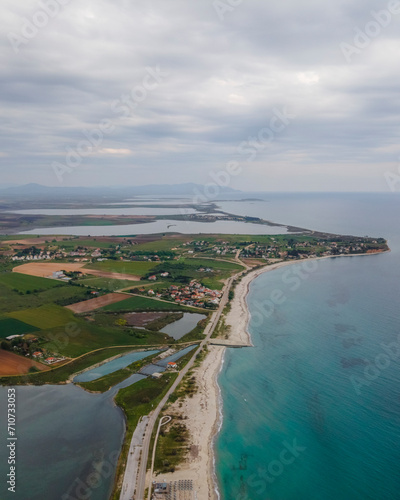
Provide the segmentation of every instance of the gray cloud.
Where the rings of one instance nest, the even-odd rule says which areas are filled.
[[[392,14],[389,22],[373,37],[347,61],[341,47],[343,43],[355,46],[354,37],[359,29],[364,32],[374,19],[372,12],[387,9],[390,2],[358,0],[332,2],[317,0],[274,2],[246,0],[228,11],[221,21],[212,1],[154,0],[112,0],[63,1],[67,4],[15,53],[10,41],[10,33],[20,36],[26,20],[36,19],[42,8],[35,0],[20,2],[4,0],[0,8],[3,25],[0,53],[3,77],[0,86],[1,132],[0,167],[4,184],[23,181],[59,185],[51,166],[54,161],[65,163],[66,147],[75,148],[85,137],[83,131],[97,129],[102,118],[111,120],[115,131],[105,135],[100,145],[64,178],[65,185],[120,184],[119,178],[135,183],[183,181],[208,182],[209,173],[233,158],[241,163],[244,172],[232,187],[255,190],[264,185],[274,189],[387,189],[382,180],[384,172],[396,164],[400,106],[398,86],[400,70],[396,63],[400,46],[399,28],[400,14]],[[260,150],[252,161],[238,151],[238,146],[267,127],[276,110],[286,108],[297,117]],[[151,90],[140,93],[150,68],[169,73]],[[134,89],[136,107],[125,113],[122,102]],[[53,4],[58,0],[43,0],[43,4]]]

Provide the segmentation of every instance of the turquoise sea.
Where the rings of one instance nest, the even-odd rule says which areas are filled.
[[[227,351],[219,380],[223,401],[223,424],[215,446],[219,489],[222,500],[400,500],[400,318],[399,295],[400,271],[400,236],[399,232],[400,196],[370,194],[314,195],[271,195],[266,202],[242,204],[242,213],[252,210],[261,216],[287,223],[345,234],[380,236],[388,238],[392,252],[378,256],[326,259],[315,265],[298,264],[264,274],[252,282],[248,299],[251,318],[249,328],[255,348]],[[280,304],[273,304],[270,299],[273,289],[283,290],[284,298]]]

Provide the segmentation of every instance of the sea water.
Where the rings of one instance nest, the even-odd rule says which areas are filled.
[[[400,361],[399,326],[400,243],[398,217],[400,210],[400,197],[393,195],[345,195],[315,196],[288,195],[284,208],[280,197],[282,221],[339,233],[388,237],[392,252],[380,255],[319,260],[315,265],[296,264],[301,279],[292,281],[295,269],[288,267],[263,274],[251,284],[248,305],[252,317],[249,328],[255,348],[227,351],[219,381],[223,399],[223,425],[216,443],[217,474],[221,498],[227,500],[392,500],[400,498]],[[272,307],[268,300],[272,291],[277,289],[283,293],[283,302]],[[273,199],[267,209],[271,213],[274,209]],[[261,212],[266,211],[268,203],[263,203]]]

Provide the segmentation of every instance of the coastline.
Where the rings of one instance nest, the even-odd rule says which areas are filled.
[[[218,346],[209,345],[209,352],[202,364],[194,372],[198,390],[191,399],[187,397],[180,403],[176,402],[169,407],[169,414],[182,415],[190,434],[191,451],[185,461],[176,468],[175,472],[154,476],[154,480],[176,481],[182,479],[193,479],[198,500],[220,500],[220,495],[218,489],[216,470],[215,443],[222,426],[223,420],[221,390],[218,384],[218,377],[223,367],[225,353],[227,348]],[[245,344],[252,344],[248,327],[250,320],[250,315],[247,304],[247,299],[251,282],[263,273],[305,262],[340,257],[357,257],[369,255],[378,255],[389,251],[366,254],[359,254],[317,257],[310,259],[283,261],[252,270],[240,278],[234,290],[234,297],[231,301],[231,308],[225,317],[225,324],[229,327],[228,340],[234,343]]]

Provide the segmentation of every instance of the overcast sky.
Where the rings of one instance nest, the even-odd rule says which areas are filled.
[[[400,100],[399,96],[400,2],[357,0],[288,0],[280,2],[269,0],[46,0],[2,0],[0,10],[2,20],[0,105],[1,109],[0,163],[2,184],[37,182],[47,185],[128,185],[181,182],[209,183],[216,174],[234,188],[252,190],[300,190],[389,191],[384,172],[397,172],[399,157]],[[381,13],[378,21],[374,20],[373,10]],[[231,174],[221,174],[230,164]],[[41,6],[48,5],[48,15]]]

